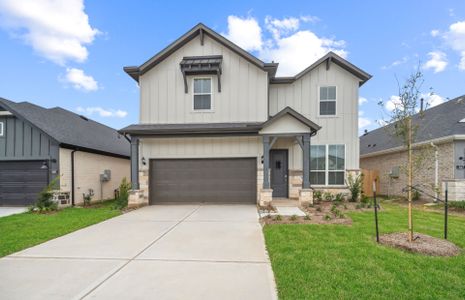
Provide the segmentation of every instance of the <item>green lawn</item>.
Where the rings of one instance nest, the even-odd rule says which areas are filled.
[[[374,236],[374,228],[373,213],[354,212],[349,214],[354,222],[352,226],[334,225],[268,225],[263,229],[277,284],[280,299],[465,299],[465,251],[460,256],[449,258],[429,257],[377,245]],[[406,231],[406,208],[391,204],[384,204],[385,211],[380,212],[380,232]],[[414,230],[437,237],[442,237],[443,215],[439,213],[414,210]],[[449,226],[449,239],[460,247],[465,249],[465,217],[451,216]]]
[[[24,213],[0,218],[0,257],[4,256],[66,234],[87,226],[94,224],[121,214],[120,210],[116,210],[111,208],[113,201],[107,201],[102,204],[88,208],[74,207],[66,208],[55,213],[51,214]]]

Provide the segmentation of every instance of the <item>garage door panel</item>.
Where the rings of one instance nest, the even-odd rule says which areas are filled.
[[[257,187],[256,178],[256,158],[238,158],[236,159],[226,158],[224,159],[183,159],[151,160],[150,165],[150,203],[163,202],[225,202],[256,203],[256,191]]]
[[[33,204],[37,199],[38,194],[47,184],[48,178],[46,169],[41,169],[42,161],[0,161],[0,206],[21,206]]]

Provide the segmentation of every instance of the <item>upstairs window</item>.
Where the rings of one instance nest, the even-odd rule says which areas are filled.
[[[3,137],[4,135],[4,123],[2,122],[0,122],[0,137]]]
[[[320,87],[319,104],[319,111],[320,116],[335,116],[336,114],[336,86],[327,86],[323,87]]]
[[[195,111],[202,110],[212,110],[212,82],[211,78],[193,78],[193,108]]]

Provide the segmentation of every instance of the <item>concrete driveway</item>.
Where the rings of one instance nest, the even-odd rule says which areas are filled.
[[[251,205],[157,205],[140,209],[75,232],[14,254],[0,260],[0,294],[2,299],[225,299],[276,299],[274,280],[255,206]]]
[[[27,211],[27,207],[4,207],[0,206],[0,217],[3,217],[15,214],[22,213],[26,211]]]

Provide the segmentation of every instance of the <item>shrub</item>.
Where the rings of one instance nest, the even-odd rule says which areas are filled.
[[[94,191],[91,189],[88,190],[90,191],[86,194],[85,192],[83,195],[84,206],[90,206],[92,198],[94,195]]]
[[[420,194],[418,190],[413,190],[412,193],[412,200],[415,201],[416,201],[420,199]]]
[[[327,213],[324,217],[324,220],[328,221],[332,219],[330,215],[328,214]]]
[[[336,202],[338,204],[342,203],[344,199],[344,195],[343,193],[340,193],[336,194],[334,198],[334,202]]]
[[[275,216],[274,220],[277,221],[282,221],[282,219],[283,219],[281,215],[279,215],[279,214]]]
[[[322,210],[322,209],[319,205],[316,209],[317,212],[321,212]]]
[[[304,217],[304,220],[311,220],[311,219],[310,215],[306,214]]]
[[[360,203],[356,205],[355,208],[358,209],[362,209],[362,203],[361,205]]]
[[[465,210],[465,201],[450,201],[452,202],[448,202],[448,206],[451,207]]]
[[[360,174],[356,176],[354,176],[351,174],[349,174],[346,182],[348,186],[351,193],[350,201],[352,202],[356,202],[363,193],[362,186],[363,188],[363,174]]]
[[[131,184],[128,182],[126,178],[123,178],[123,179],[119,187],[119,192],[115,202],[115,208],[117,209],[121,209],[126,208],[128,204],[129,192],[131,188]]]
[[[297,214],[296,216],[295,214],[291,216],[290,219],[292,221],[296,221],[298,219]]]
[[[37,211],[41,212],[54,211],[58,209],[58,203],[52,200],[53,196],[53,191],[56,187],[56,182],[57,184],[58,177],[54,179],[39,193],[38,198],[36,202],[33,206],[30,207],[29,211]]]
[[[332,205],[331,210],[330,211],[334,213],[337,209],[337,206],[336,205]]]
[[[325,200],[326,201],[330,202],[334,200],[334,196],[329,192],[325,192],[323,196],[323,197]]]
[[[317,203],[322,201],[322,192],[317,190],[316,189],[313,193],[313,198],[316,203],[317,201]]]

